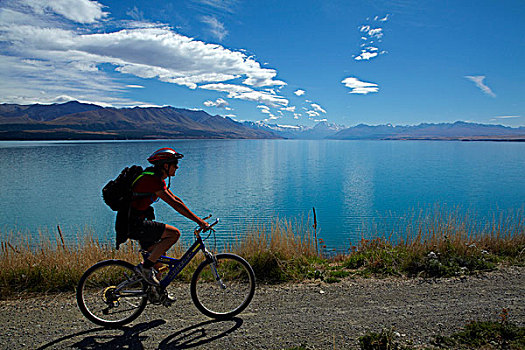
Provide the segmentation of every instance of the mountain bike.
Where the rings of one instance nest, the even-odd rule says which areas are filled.
[[[79,308],[85,317],[96,324],[108,327],[118,327],[135,320],[144,310],[148,302],[170,306],[172,301],[168,296],[166,288],[200,251],[204,254],[205,259],[196,269],[191,279],[190,286],[191,298],[198,310],[208,317],[219,319],[229,319],[239,314],[250,304],[255,292],[255,275],[252,268],[248,262],[240,256],[229,253],[212,254],[205,246],[205,241],[216,231],[212,228],[219,222],[218,218],[205,230],[210,232],[206,238],[201,238],[202,229],[195,229],[195,241],[180,259],[164,256],[160,257],[157,262],[163,264],[163,270],[168,271],[160,282],[160,286],[154,286],[149,284],[138,274],[134,270],[134,265],[126,261],[113,259],[99,262],[89,268],[79,280],[76,297]],[[140,250],[144,258],[150,255],[147,251]]]

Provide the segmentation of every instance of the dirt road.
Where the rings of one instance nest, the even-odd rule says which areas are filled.
[[[122,329],[105,329],[92,324],[84,318],[78,309],[73,294],[57,295],[20,300],[0,301],[0,349],[230,349],[286,349],[299,346],[315,349],[358,349],[358,337],[369,331],[379,331],[383,328],[394,327],[404,341],[410,341],[414,344],[425,344],[436,334],[450,335],[470,320],[497,320],[502,308],[509,308],[511,321],[525,326],[525,267],[513,267],[472,277],[435,280],[411,279],[349,279],[337,284],[312,283],[269,286],[258,286],[253,302],[248,309],[237,318],[229,321],[214,322],[200,314],[191,302],[188,285],[175,289],[178,299],[173,307],[151,306],[135,321]]]

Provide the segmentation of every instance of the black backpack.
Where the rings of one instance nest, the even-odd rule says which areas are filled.
[[[132,186],[137,179],[145,172],[141,166],[133,165],[133,166],[124,168],[116,179],[110,181],[102,188],[102,196],[104,201],[112,210],[117,211],[128,208],[133,196],[132,190]]]

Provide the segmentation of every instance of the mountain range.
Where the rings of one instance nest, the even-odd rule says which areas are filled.
[[[362,124],[349,128],[324,121],[312,127],[271,124],[260,122],[238,122],[230,118],[217,115],[213,116],[201,110],[193,110],[170,107],[157,107],[111,108],[72,101],[63,104],[39,105],[0,104],[0,140],[94,139],[146,139],[179,138],[282,139],[327,139],[350,140],[470,140],[525,141],[525,127],[513,128],[500,125],[461,122],[433,124],[425,123],[413,126],[395,126],[390,124],[373,126]]]
[[[501,125],[470,123],[459,121],[453,123],[444,123],[434,124],[424,123],[413,126],[395,126],[390,124],[384,125],[372,126],[361,124],[354,127],[344,129],[328,137],[332,139],[357,140],[362,139],[387,140],[489,140],[498,141],[506,140],[525,141],[525,127],[513,128]]]
[[[261,130],[274,133],[282,138],[291,139],[324,139],[333,136],[347,127],[330,123],[325,121],[319,122],[314,127],[310,127],[299,125],[290,125],[268,124],[261,122],[251,122],[247,121],[242,123],[249,127],[257,130]]]
[[[108,108],[73,101],[62,104],[42,105],[38,104],[30,105],[0,104],[0,139],[10,139],[14,140],[27,139],[135,139],[180,138],[237,138],[241,139],[274,138],[280,137],[271,132],[250,128],[227,117],[213,116],[201,110],[190,110],[171,107],[125,108]]]

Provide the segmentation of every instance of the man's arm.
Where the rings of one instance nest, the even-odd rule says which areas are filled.
[[[203,220],[196,215],[185,205],[181,199],[173,194],[168,188],[164,190],[160,190],[155,193],[158,197],[164,201],[180,214],[195,222],[202,228],[206,228],[209,224]]]
[[[181,202],[183,201],[178,197],[169,189],[166,190],[166,191],[177,200]]]

